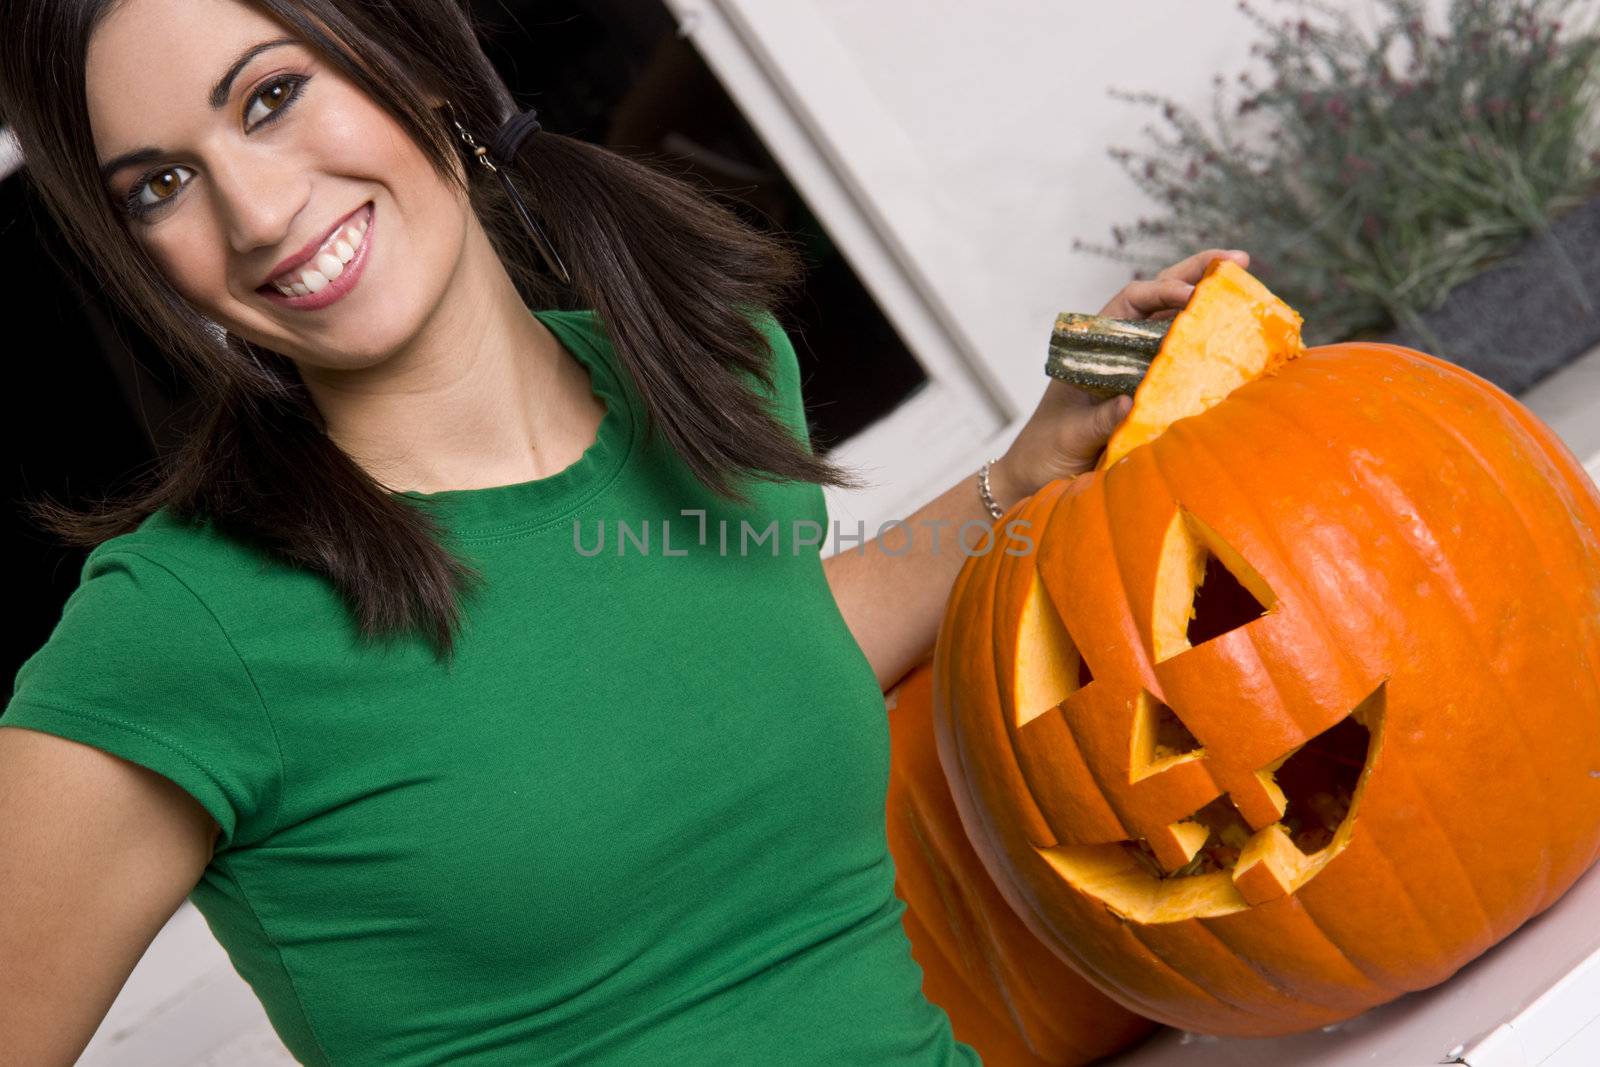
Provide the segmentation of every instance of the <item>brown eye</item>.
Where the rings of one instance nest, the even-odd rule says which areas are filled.
[[[278,78],[264,86],[251,97],[244,117],[247,130],[273,120],[293,102],[307,77],[290,75]]]
[[[133,213],[138,214],[160,207],[166,202],[173,199],[192,176],[192,170],[186,166],[177,165],[148,173],[135,184],[128,199],[128,207]]]
[[[157,176],[148,183],[148,187],[155,193],[158,199],[165,199],[182,187],[174,170],[168,170]]]

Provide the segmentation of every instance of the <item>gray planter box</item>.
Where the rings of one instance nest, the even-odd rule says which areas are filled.
[[[1600,197],[1595,197],[1553,221],[1550,235],[1573,264],[1592,306],[1586,311],[1573,292],[1571,280],[1545,240],[1533,239],[1518,251],[1452,290],[1443,305],[1422,317],[1440,340],[1437,344],[1398,328],[1375,339],[1421,349],[1456,363],[1498,385],[1512,395],[1520,395],[1542,379],[1600,344]]]

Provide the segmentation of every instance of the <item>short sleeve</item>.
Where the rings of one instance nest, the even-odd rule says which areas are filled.
[[[171,569],[138,552],[95,550],[86,561],[81,577],[48,640],[20,666],[0,727],[25,727],[93,746],[161,774],[189,792],[222,828],[215,851],[264,838],[272,828],[282,776],[281,758],[270,720],[245,665],[209,608]]]

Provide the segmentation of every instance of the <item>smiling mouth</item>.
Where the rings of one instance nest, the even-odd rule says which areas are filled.
[[[290,299],[310,296],[320,292],[345,273],[346,268],[358,255],[367,239],[373,204],[369,201],[349,217],[347,221],[332,233],[309,259],[300,265],[273,278],[258,288],[259,293],[280,295]]]

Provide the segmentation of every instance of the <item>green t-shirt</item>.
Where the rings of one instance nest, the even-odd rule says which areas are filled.
[[[638,399],[591,312],[533,312],[584,365],[608,409],[596,440],[573,466],[542,480],[490,488],[405,495],[444,519],[451,545],[484,573],[486,587],[467,601],[455,664],[441,664],[421,637],[364,645],[331,585],[200,526],[182,525],[164,512],[94,549],[49,641],[24,664],[0,725],[33,728],[92,745],[163,774],[193,795],[221,825],[215,855],[190,895],[291,1052],[306,1065],[825,1064],[930,1065],[980,1062],[951,1032],[947,1014],[926,999],[903,929],[884,823],[890,741],[882,695],[827,586],[818,547],[827,511],[818,485],[753,481],[753,506],[738,510],[702,487],[658,435],[647,438]],[[805,420],[795,353],[780,325],[768,314],[784,418],[804,438]]]

